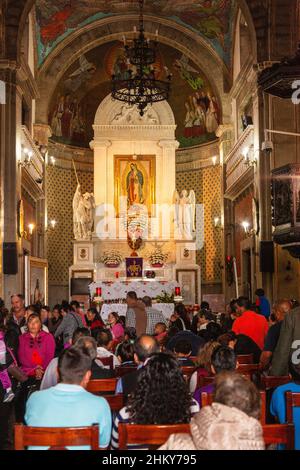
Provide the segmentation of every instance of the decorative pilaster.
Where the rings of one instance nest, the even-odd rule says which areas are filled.
[[[20,179],[18,178],[17,159],[17,122],[18,118],[17,107],[17,93],[16,78],[17,66],[15,62],[11,61],[0,61],[0,78],[5,84],[5,104],[0,104],[0,131],[1,135],[0,146],[0,167],[1,189],[1,204],[0,208],[1,214],[0,234],[1,244],[1,256],[2,252],[3,243],[8,242],[17,243],[17,202],[20,197]],[[1,281],[0,292],[6,303],[10,306],[10,297],[13,293],[21,290],[20,275],[4,275],[2,265],[1,274]],[[18,252],[20,249],[20,243],[18,243]]]

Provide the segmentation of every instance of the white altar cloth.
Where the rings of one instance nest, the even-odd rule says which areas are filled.
[[[127,305],[125,304],[116,303],[113,303],[109,304],[103,304],[101,310],[101,316],[104,321],[106,321],[110,312],[117,312],[119,315],[126,316],[127,312]],[[159,303],[155,303],[157,304],[153,304],[153,307],[162,313],[166,319],[169,319],[174,312],[174,305],[173,303],[169,304]]]
[[[108,301],[122,299],[126,299],[126,296],[129,291],[135,291],[139,299],[147,295],[153,299],[165,292],[169,295],[174,294],[175,287],[179,287],[178,281],[165,281],[134,280],[130,281],[125,281],[103,282],[105,281],[91,283],[89,287],[91,298],[95,295],[97,287],[102,289],[101,295],[104,301]]]

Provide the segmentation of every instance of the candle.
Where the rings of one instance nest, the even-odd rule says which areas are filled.
[[[176,296],[180,296],[181,292],[181,288],[179,287],[175,287],[175,294]]]
[[[115,275],[115,276],[118,280],[119,276],[119,272],[116,272]]]
[[[97,297],[101,297],[102,292],[102,288],[98,287],[96,289],[96,295]]]

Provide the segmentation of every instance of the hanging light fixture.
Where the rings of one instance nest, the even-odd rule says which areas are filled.
[[[167,67],[164,68],[165,76],[165,80],[157,80],[155,76],[155,67],[157,44],[157,39],[151,43],[145,36],[143,12],[144,0],[139,0],[140,15],[139,16],[139,32],[138,37],[133,39],[133,46],[126,45],[126,38],[123,37],[127,66],[125,70],[119,71],[112,76],[112,98],[126,103],[130,106],[137,105],[141,116],[143,116],[146,108],[155,102],[163,101],[169,99],[171,80],[172,76]],[[156,38],[158,33],[156,30]]]

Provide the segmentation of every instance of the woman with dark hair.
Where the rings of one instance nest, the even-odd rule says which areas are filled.
[[[117,357],[122,365],[120,367],[124,366],[129,367],[131,366],[136,367],[136,365],[134,361],[134,346],[131,342],[127,341],[123,341],[125,342],[120,343],[117,353]]]
[[[189,393],[188,388],[180,367],[176,359],[172,355],[165,353],[158,353],[149,358],[145,366],[139,375],[137,385],[134,393],[129,399],[128,406],[121,409],[115,418],[112,433],[111,448],[118,449],[118,426],[119,422],[129,422],[137,424],[171,424],[188,423],[191,418],[191,414],[197,412],[198,407],[193,401]]]
[[[221,326],[217,323],[213,321],[210,321],[207,325],[206,329],[205,330],[201,330],[198,334],[207,342],[213,341],[217,341],[217,339],[221,334],[222,333]]]
[[[123,339],[124,335],[124,328],[121,322],[120,322],[118,313],[114,312],[110,312],[108,316],[108,322],[110,326],[113,338],[115,340],[118,342]]]
[[[191,322],[185,307],[182,303],[180,303],[175,306],[175,310],[173,315],[172,315],[170,319],[170,323],[169,327],[177,327],[179,331],[186,330],[190,330],[191,328]]]
[[[16,411],[18,421],[22,422],[24,418],[26,400],[31,392],[39,390],[42,378],[47,367],[54,356],[55,352],[55,341],[52,335],[42,330],[42,323],[40,317],[37,313],[32,313],[27,320],[27,327],[28,331],[21,335],[19,339],[19,345],[18,356],[21,369],[28,377],[27,381],[22,384],[21,392],[18,401],[18,405]]]
[[[44,372],[50,361],[53,359],[55,350],[55,342],[52,335],[42,330],[42,323],[39,315],[34,313],[29,316],[27,323],[28,332],[27,332],[20,336],[18,356],[22,370],[26,373],[28,377],[34,377],[38,380],[41,380]]]
[[[48,320],[48,324],[49,332],[53,334],[54,334],[56,330],[62,321],[63,319],[62,309],[60,305],[56,304],[58,305],[55,305]]]
[[[98,330],[105,327],[104,322],[103,322],[101,317],[96,308],[89,308],[85,316],[86,324],[88,328],[90,328],[91,333],[93,337],[95,337],[94,332],[93,330],[98,329]]]

